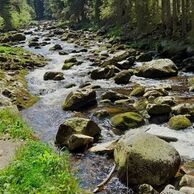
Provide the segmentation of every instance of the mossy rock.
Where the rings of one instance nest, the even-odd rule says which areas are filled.
[[[126,130],[140,126],[143,124],[144,124],[144,120],[142,116],[139,114],[135,112],[125,112],[127,113],[122,113],[115,116],[111,118],[111,122],[114,127],[124,130]]]
[[[141,111],[145,110],[149,102],[148,101],[146,98],[142,98],[140,99],[133,104],[135,108],[139,111]]]
[[[86,89],[78,90],[77,90],[73,92],[70,92],[67,96],[63,104],[63,110],[68,110],[77,111],[88,108],[97,104],[96,96],[96,92],[93,90],[89,88]]]
[[[62,70],[67,70],[74,66],[75,64],[71,62],[67,63],[65,63],[62,68]]]
[[[115,77],[114,79],[116,84],[128,84],[131,77],[130,71],[126,70],[122,70],[124,71],[119,72]]]
[[[138,86],[134,88],[130,94],[130,96],[138,96],[136,97],[143,96],[144,95],[145,89],[143,86]]]
[[[188,128],[188,127],[192,126],[192,123],[191,122],[186,116],[182,115],[178,115],[173,117],[169,120],[168,124],[171,129],[179,130]]]
[[[180,165],[180,156],[176,150],[168,143],[151,134],[143,132],[139,132],[135,131],[131,131],[127,132],[124,136],[122,136],[118,142],[114,151],[114,158],[117,165],[118,173],[118,177],[123,184],[128,185],[138,185],[146,183],[151,185],[156,186],[162,185],[169,181],[174,177],[178,170]]]
[[[60,125],[56,137],[56,144],[60,146],[68,145],[68,141],[70,137],[74,134],[80,134],[89,136],[93,137],[97,137],[100,135],[101,131],[101,130],[97,124],[91,120],[89,119],[77,117],[73,117],[64,121],[64,123]]]
[[[63,62],[66,63],[76,63],[77,61],[78,60],[74,57],[71,57],[67,59]]]
[[[165,78],[175,76],[178,74],[178,70],[174,62],[169,59],[159,59],[155,60],[151,60],[153,61],[143,63],[139,70],[138,75],[139,76],[147,78]]]

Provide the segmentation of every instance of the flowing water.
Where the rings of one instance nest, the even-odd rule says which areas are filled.
[[[60,40],[59,36],[51,37],[49,44],[38,49],[33,48],[28,46],[28,41],[34,37],[39,37],[39,42],[44,41],[45,37],[48,35],[49,31],[42,28],[33,28],[34,33],[31,35],[27,35],[27,42],[20,44],[26,49],[34,53],[42,55],[49,60],[46,66],[29,72],[29,73],[26,77],[29,89],[31,93],[40,97],[40,100],[32,107],[22,111],[22,114],[25,119],[34,129],[43,141],[48,142],[54,145],[55,136],[59,126],[64,120],[77,114],[76,112],[63,111],[61,107],[65,98],[69,92],[77,89],[82,84],[89,81],[94,85],[98,85],[102,87],[97,90],[98,101],[101,93],[110,89],[128,91],[131,86],[135,83],[139,83],[148,87],[157,86],[173,85],[178,90],[174,90],[173,95],[179,95],[181,90],[181,95],[180,99],[184,99],[192,97],[182,86],[185,84],[185,76],[191,76],[186,74],[181,75],[178,79],[156,80],[140,78],[133,76],[130,83],[128,85],[122,86],[115,84],[113,80],[91,80],[88,74],[91,70],[96,68],[89,59],[93,55],[91,51],[104,43],[92,41],[87,52],[78,52],[83,48],[74,44],[68,43]],[[113,165],[113,161],[105,156],[101,156],[89,153],[72,155],[72,168],[77,169],[76,173],[80,179],[82,188],[92,189],[105,178]],[[193,127],[182,131],[177,131],[171,130],[164,125],[149,124],[141,127],[142,130],[149,129],[148,132],[160,135],[165,135],[178,138],[178,142],[171,143],[179,152],[183,156],[194,158],[194,154],[193,150],[194,146],[194,131]],[[97,122],[102,128],[102,143],[115,138],[117,137],[112,131],[108,119],[101,120],[93,116],[92,111],[89,110],[85,112],[79,113],[90,118]],[[131,193],[114,177],[106,189],[106,190],[101,193],[113,193],[117,194],[122,193]],[[60,71],[64,73],[65,80],[60,81],[43,81],[43,75],[48,71]],[[74,56],[79,60],[83,62],[81,65],[72,67],[70,70],[61,71],[65,59],[70,57],[68,56]],[[69,55],[61,55],[56,51],[50,51],[49,48],[56,44],[60,44]],[[68,88],[67,87],[72,84],[76,85],[74,87]]]

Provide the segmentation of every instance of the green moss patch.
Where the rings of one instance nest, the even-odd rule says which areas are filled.
[[[144,122],[144,120],[142,116],[137,113],[133,112],[125,112],[127,113],[122,113],[115,116],[111,118],[111,121],[112,125],[123,130],[128,130],[128,129],[137,127],[143,124]]]
[[[185,129],[193,125],[192,124],[191,122],[186,116],[182,115],[178,115],[173,117],[169,120],[169,124],[168,122],[170,128],[173,129],[178,130]]]
[[[35,55],[27,51],[22,48],[18,47],[4,46],[0,46],[0,69],[7,70],[20,70],[25,68],[26,69],[31,69],[35,67],[40,67],[45,65],[45,61],[44,58],[38,55]]]

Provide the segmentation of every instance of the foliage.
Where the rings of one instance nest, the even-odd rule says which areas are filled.
[[[3,24],[5,25],[1,25],[2,24],[2,20],[1,18],[0,26],[1,28],[2,26],[5,30],[16,29],[26,24],[31,20],[33,13],[33,12],[32,8],[28,5],[26,0],[20,0],[16,1],[14,0],[10,0],[4,1],[6,0],[0,0],[0,6],[1,4],[0,11],[0,17],[3,18],[4,23]]]
[[[8,109],[1,109],[0,112],[0,134],[8,134],[13,138],[18,138],[23,139],[23,140],[32,138],[32,132],[23,120],[20,118],[18,116],[15,112]]]

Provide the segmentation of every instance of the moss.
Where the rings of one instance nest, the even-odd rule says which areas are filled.
[[[192,126],[192,123],[191,122],[186,116],[182,115],[178,115],[173,117],[169,120],[168,124],[171,129],[179,130],[188,128],[188,127]]]
[[[127,113],[122,113],[115,116],[111,118],[111,121],[112,125],[118,128],[125,130],[132,128],[137,127],[143,124],[144,122],[144,120],[142,116],[137,113],[133,112],[125,112]]]
[[[134,107],[139,111],[144,111],[146,108],[148,104],[148,100],[146,98],[142,98],[140,99],[134,103]]]
[[[13,104],[17,105],[19,109],[27,108],[31,106],[36,102],[37,102],[38,98],[30,94],[27,88],[27,84],[25,78],[28,68],[30,68],[43,65],[46,63],[45,62],[44,58],[33,54],[19,47],[16,48],[8,46],[0,46],[0,60],[3,60],[0,64],[0,76],[1,85],[2,91],[6,89],[10,91],[12,95],[10,96],[9,97]],[[7,71],[9,71],[10,70],[17,70],[11,77],[7,75]],[[17,85],[19,87],[16,87],[16,83]]]
[[[143,96],[145,89],[145,88],[141,86],[138,86],[134,88],[130,94],[130,96],[138,96],[136,97],[140,96]]]
[[[65,63],[62,68],[62,70],[67,70],[74,66],[74,63],[70,63],[72,62],[68,63]]]

